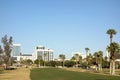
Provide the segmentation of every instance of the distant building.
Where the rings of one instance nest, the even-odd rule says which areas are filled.
[[[39,46],[35,47],[35,49],[33,55],[33,59],[35,60],[41,58],[46,61],[50,61],[53,60],[53,53],[54,51],[50,49],[45,49],[45,47],[43,46]]]
[[[20,60],[21,50],[21,44],[13,44],[11,55],[12,56],[14,60],[19,61]]]
[[[12,52],[12,56],[20,56],[21,52],[21,44],[13,44]]]
[[[33,60],[33,58],[32,54],[23,54],[20,56],[20,60],[27,60],[28,59]]]

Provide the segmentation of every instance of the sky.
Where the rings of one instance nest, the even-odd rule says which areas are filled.
[[[65,54],[66,58],[71,58],[72,54],[72,52],[80,52],[85,55],[85,48],[87,47],[91,50],[88,52],[92,54],[95,52],[100,50],[104,52],[104,57],[106,54],[106,46],[110,44],[109,35],[105,34],[108,29],[114,29],[118,32],[117,33],[114,37],[113,35],[113,41],[119,43],[120,45],[120,0],[0,0],[0,38],[1,38],[5,35],[12,36],[13,38],[13,43],[19,43],[23,46],[21,46],[22,50],[22,53],[33,53],[35,46],[42,45],[53,50],[54,50],[54,58],[58,58],[59,54]]]

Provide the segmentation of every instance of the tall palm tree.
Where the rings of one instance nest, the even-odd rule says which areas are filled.
[[[109,30],[107,30],[106,34],[110,35],[110,45],[112,43],[112,39],[114,34],[115,35],[117,32],[114,29],[109,29]],[[111,72],[112,71],[112,62],[110,61],[110,75],[112,72]],[[111,55],[111,52],[108,51],[109,56],[108,56],[108,60],[110,60],[110,55]],[[108,47],[107,47],[108,48]],[[108,50],[108,49],[107,50]]]
[[[88,70],[88,59],[87,61],[88,52],[90,49],[89,48],[85,48],[86,53],[86,57],[87,67]]]
[[[99,66],[99,70],[102,71],[102,63],[103,57],[103,53],[104,52],[100,51],[98,53],[99,57],[98,55],[99,59],[99,63],[100,62]]]
[[[107,30],[106,34],[110,35],[110,43],[112,43],[113,34],[114,36],[117,32],[113,29],[108,29],[110,30]]]
[[[63,68],[64,66],[65,55],[64,54],[60,54],[59,57],[60,58],[62,62],[62,63]]]
[[[44,68],[45,66],[46,58],[47,54],[48,53],[44,52]]]
[[[118,43],[112,42],[109,47],[108,45],[107,48],[106,48],[110,54],[110,74],[113,75],[115,74],[115,62],[116,56],[119,52],[119,49],[120,47]]]
[[[86,54],[86,56],[88,56],[88,52],[90,49],[89,48],[85,48]]]

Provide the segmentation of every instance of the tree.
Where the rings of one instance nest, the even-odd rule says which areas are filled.
[[[115,62],[116,56],[119,52],[119,48],[120,48],[119,44],[115,42],[113,42],[109,45],[111,46],[107,46],[107,50],[110,54],[110,74],[113,75],[115,74]]]
[[[45,66],[46,58],[47,54],[48,53],[44,52],[44,68]]]
[[[68,67],[73,67],[75,64],[75,62],[70,60],[66,60],[68,61],[65,61],[65,66]]]
[[[98,52],[95,52],[93,55],[95,59],[96,71],[98,70]]]
[[[39,64],[39,69],[40,67],[40,61],[42,60],[42,56],[40,56],[42,55],[38,56]]]
[[[0,47],[0,56],[3,52],[3,50],[1,46]]]
[[[8,66],[8,64],[11,58],[12,44],[13,41],[11,35],[9,39],[8,40],[7,35],[6,35],[2,38],[1,42],[3,43],[3,49],[4,47],[3,52],[3,56],[2,57],[6,66],[5,67],[6,70]]]
[[[110,43],[112,43],[113,34],[114,36],[117,32],[113,29],[109,29],[109,31],[108,29],[106,33],[109,35],[110,35]]]
[[[82,57],[83,56],[79,55],[79,62],[81,65],[82,61]]]
[[[88,52],[90,49],[89,48],[85,48],[86,54],[86,56],[88,56]]]
[[[87,65],[88,65],[88,59],[87,61],[88,52],[90,49],[89,48],[85,48],[86,54],[86,59]],[[87,70],[88,68],[89,67],[87,66]]]
[[[99,64],[98,66],[100,71],[102,71],[102,64],[103,56],[103,52],[102,51],[98,51]]]
[[[79,54],[75,53],[77,54],[74,54],[75,60],[76,62],[76,66],[78,66],[79,58]]]
[[[0,66],[2,63],[2,56],[3,50],[1,46],[0,47]]]
[[[63,68],[64,66],[65,55],[64,54],[60,54],[59,57],[62,63]]]
[[[93,59],[93,58],[91,54],[89,54],[86,59],[87,59],[88,63],[88,65],[92,65]]]

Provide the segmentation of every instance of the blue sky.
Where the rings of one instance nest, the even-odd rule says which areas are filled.
[[[47,48],[53,49],[54,51],[54,57],[58,59],[58,55],[62,53],[66,55],[66,58],[70,58],[73,51],[74,52],[80,52],[85,53],[85,49],[86,47],[90,48],[90,53],[95,53],[93,52],[101,50],[105,53],[103,54],[106,55],[105,51],[106,47],[109,43],[109,37],[106,33],[107,30],[111,28],[115,29],[117,31],[117,35],[114,36],[113,41],[118,42],[120,45],[120,0],[0,0],[0,38],[4,36],[6,34],[9,36],[13,36],[13,43],[18,43],[22,44],[22,52],[25,53],[32,53],[36,45],[43,45]]]

